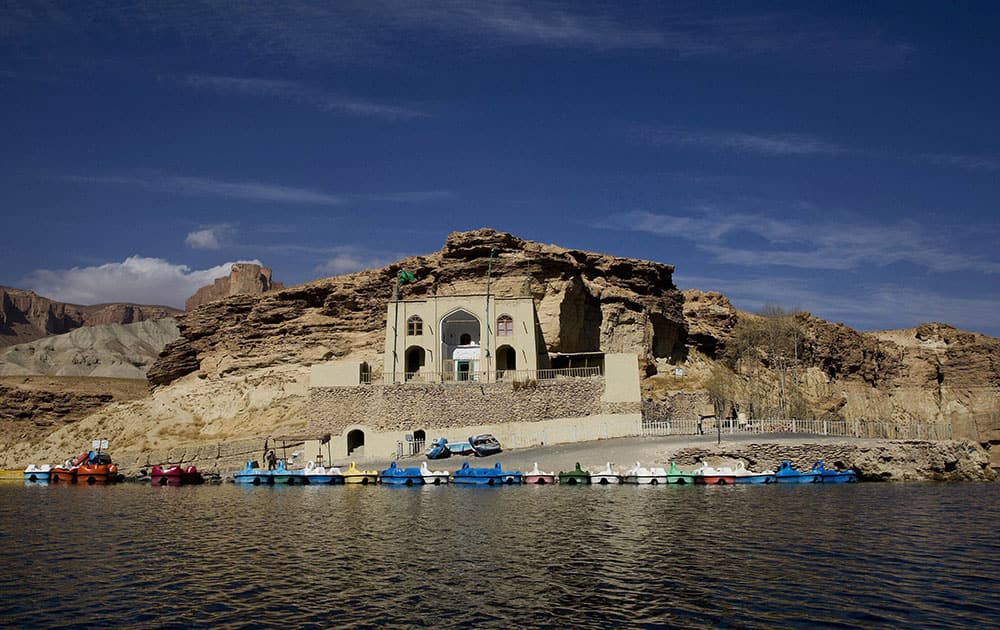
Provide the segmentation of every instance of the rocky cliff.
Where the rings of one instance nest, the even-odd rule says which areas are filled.
[[[198,289],[195,294],[186,300],[185,311],[191,311],[207,303],[235,295],[254,295],[284,288],[283,283],[272,281],[272,269],[251,263],[234,263],[231,268],[229,276],[216,279],[213,284]]]
[[[286,363],[307,364],[334,358],[358,358],[380,368],[386,310],[399,269],[414,273],[418,280],[403,287],[406,299],[429,295],[486,292],[487,270],[491,270],[491,292],[499,296],[533,295],[542,333],[548,352],[633,351],[649,361],[682,352],[684,336],[683,297],[672,282],[673,267],[660,263],[615,257],[526,241],[494,230],[451,233],[441,251],[429,255],[411,257],[384,268],[328,278],[262,295],[239,295],[209,303],[178,318],[181,338],[169,345],[147,375],[153,385],[164,385],[196,370],[208,378]]]
[[[0,347],[28,342],[51,335],[59,335],[84,326],[115,324],[126,324],[175,316],[181,312],[169,307],[118,303],[85,306],[58,302],[38,295],[30,291],[0,286]]]

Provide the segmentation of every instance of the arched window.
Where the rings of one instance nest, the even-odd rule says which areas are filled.
[[[497,336],[513,336],[513,319],[508,315],[501,315],[497,320]]]
[[[407,336],[422,336],[422,320],[419,316],[413,315],[407,321]]]

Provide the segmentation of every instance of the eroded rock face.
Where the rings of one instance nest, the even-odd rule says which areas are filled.
[[[333,277],[261,295],[237,295],[206,304],[177,319],[181,338],[166,348],[147,375],[152,384],[162,386],[198,369],[209,377],[282,363],[305,363],[351,357],[380,366],[386,313],[398,270],[403,269],[416,275],[416,281],[403,287],[402,298],[486,292],[487,268],[491,268],[491,292],[499,296],[534,296],[546,349],[551,352],[633,351],[644,357],[664,356],[683,345],[684,329],[681,295],[672,282],[672,266],[581,251],[527,241],[491,229],[451,233],[440,252],[405,259],[385,268]]]
[[[272,269],[255,264],[247,263],[234,263],[231,268],[229,276],[216,279],[213,284],[202,287],[185,302],[185,311],[192,311],[204,304],[234,295],[254,295],[284,288],[283,283],[272,281]]]
[[[0,286],[0,347],[29,342],[46,336],[62,334],[84,326],[115,324],[125,324],[177,316],[181,312],[170,307],[117,303],[85,306],[58,302],[38,295],[31,291]]]

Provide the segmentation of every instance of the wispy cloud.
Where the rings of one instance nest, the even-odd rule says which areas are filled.
[[[986,156],[968,155],[942,154],[924,154],[919,157],[933,164],[959,167],[967,170],[993,173],[994,172],[1000,171],[1000,158]]]
[[[256,78],[190,74],[173,78],[180,84],[190,88],[212,91],[218,93],[273,98],[298,103],[322,111],[357,117],[376,118],[391,121],[428,117],[427,113],[413,108],[370,101],[331,93],[296,81]]]
[[[384,193],[336,194],[308,189],[261,182],[236,182],[197,177],[169,175],[150,175],[144,176],[122,175],[90,176],[73,175],[61,178],[67,181],[87,184],[122,185],[172,194],[197,197],[219,197],[261,202],[278,202],[335,206],[367,201],[412,202],[422,202],[452,198],[456,195],[450,191],[409,191]]]
[[[199,288],[229,274],[233,261],[207,269],[197,270],[181,264],[175,264],[163,259],[133,255],[120,262],[114,262],[88,267],[74,267],[70,269],[40,269],[33,272],[24,280],[24,285],[39,294],[56,300],[79,304],[92,304],[112,302],[129,302],[143,304],[161,304],[183,309],[185,301]],[[258,260],[236,261],[260,264]]]
[[[634,143],[655,146],[691,147],[704,150],[741,153],[749,153],[772,156],[831,155],[835,155],[847,152],[846,148],[836,144],[813,136],[801,134],[757,134],[742,132],[667,126],[645,125],[634,125],[624,130],[625,136]]]
[[[229,241],[231,236],[235,230],[234,226],[230,224],[220,224],[209,226],[202,226],[200,229],[189,232],[185,239],[185,244],[193,249],[204,250],[217,250],[222,248],[223,244]]]
[[[974,271],[985,273],[1000,273],[1000,260],[993,251],[982,255],[970,252],[961,246],[961,231],[970,228],[936,229],[908,221],[880,224],[871,223],[857,217],[842,217],[836,221],[826,218],[782,218],[754,212],[722,211],[715,208],[686,215],[633,211],[611,216],[599,225],[690,241],[703,251],[710,253],[717,262],[747,267],[768,266],[785,266],[803,269],[844,270],[858,269],[867,265],[882,266],[898,263],[907,263],[935,272]],[[745,246],[748,236],[754,243],[754,247]]]
[[[694,288],[723,292],[738,308],[757,313],[765,304],[779,304],[790,309],[802,309],[829,321],[842,322],[857,329],[866,330],[910,327],[931,321],[946,322],[963,329],[978,331],[994,335],[998,333],[996,313],[1000,308],[1000,296],[995,295],[971,298],[942,294],[938,292],[882,283],[851,285],[848,290],[833,290],[812,279],[774,276],[730,277],[687,275],[680,273],[675,275],[675,280],[680,288]]]
[[[314,272],[324,275],[338,275],[367,269],[382,268],[400,257],[349,246],[344,247],[334,248],[327,259],[315,267]]]

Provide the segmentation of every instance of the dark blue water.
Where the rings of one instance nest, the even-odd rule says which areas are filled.
[[[0,625],[7,627],[165,627],[216,626],[353,627],[388,626],[563,627],[663,626],[676,627],[996,627],[1000,618],[1000,590],[995,586],[1000,498],[1000,484],[865,484],[845,486],[607,487],[239,487],[232,485],[171,488],[126,484],[112,487],[0,485]]]

